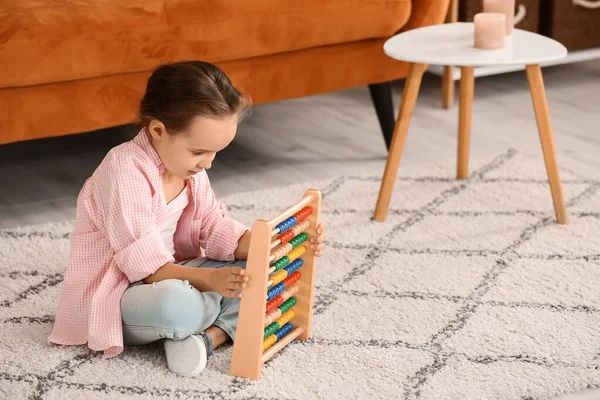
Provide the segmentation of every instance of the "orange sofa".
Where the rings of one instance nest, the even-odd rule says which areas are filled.
[[[241,89],[249,93],[255,104],[310,95],[370,84],[382,126],[389,131],[382,118],[389,118],[390,99],[386,99],[388,89],[379,85],[406,76],[407,65],[384,56],[382,47],[385,40],[400,31],[444,22],[449,0],[248,0],[241,1],[224,0],[11,0],[0,3],[0,144],[77,133],[130,123],[135,120],[138,104],[150,73],[158,64],[182,60],[199,59],[218,64]]]

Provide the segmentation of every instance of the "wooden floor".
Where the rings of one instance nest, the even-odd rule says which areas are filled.
[[[251,117],[242,124],[232,145],[218,155],[209,174],[217,197],[234,192],[286,185],[294,182],[329,177],[352,171],[382,171],[387,153],[367,88],[362,87],[334,93],[256,106]],[[77,193],[109,149],[125,140],[132,132],[129,126],[102,131],[0,146],[0,228],[74,219]],[[581,163],[581,171],[596,177],[600,169],[600,60],[543,69],[557,146],[559,153],[576,154]],[[531,100],[524,71],[476,79],[471,155],[482,154],[510,146],[520,149],[540,150]],[[406,143],[402,165],[434,162],[455,157],[457,138],[457,101],[451,110],[441,109],[440,77],[426,73]],[[395,108],[399,103],[403,85],[401,81],[395,85]]]
[[[240,126],[237,137],[231,146],[218,155],[209,174],[217,196],[237,192],[291,184],[297,181],[316,180],[353,171],[382,171],[387,154],[367,89],[362,87],[345,91],[257,106],[250,118]],[[10,228],[23,225],[74,219],[76,200],[79,190],[109,149],[125,140],[132,133],[130,128],[122,127],[99,132],[0,146],[0,228]],[[598,179],[600,171],[600,60],[543,69],[558,153],[578,160],[578,174]],[[524,72],[476,79],[471,155],[493,153],[510,146],[522,150],[541,152],[530,96]],[[457,142],[457,103],[452,110],[441,109],[440,78],[426,73],[409,133],[402,163],[417,165],[455,158]],[[589,391],[576,396],[567,396],[560,399],[600,399],[599,391]],[[396,108],[402,91],[402,82],[395,86]]]

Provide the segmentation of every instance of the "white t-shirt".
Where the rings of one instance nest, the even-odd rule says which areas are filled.
[[[187,184],[180,194],[167,205],[167,214],[163,220],[159,225],[158,228],[166,248],[173,254],[175,253],[173,237],[179,220],[184,210],[188,203],[188,187]]]

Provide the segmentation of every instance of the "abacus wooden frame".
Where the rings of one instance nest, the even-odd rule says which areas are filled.
[[[294,306],[295,316],[291,322],[293,327],[292,331],[270,348],[263,352],[263,347],[265,323],[265,299],[268,287],[268,280],[270,263],[271,245],[275,226],[307,206],[312,208],[312,213],[307,218],[311,225],[306,231],[310,239],[316,235],[316,229],[318,225],[322,198],[321,192],[315,189],[309,189],[304,194],[303,198],[285,211],[268,221],[261,219],[256,220],[252,226],[252,230],[246,269],[249,280],[247,286],[243,291],[230,369],[230,375],[258,380],[261,376],[262,366],[279,351],[296,338],[303,340],[310,338],[310,333],[314,295],[314,281],[316,266],[316,258],[308,242],[306,246],[306,251],[302,257],[304,262],[300,270],[302,275],[301,279],[296,283],[301,288],[295,296],[298,303]]]

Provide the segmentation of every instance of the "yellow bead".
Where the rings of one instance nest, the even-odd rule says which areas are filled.
[[[276,322],[281,326],[285,325],[287,323],[294,318],[295,314],[296,313],[292,310],[289,310],[279,318]]]
[[[278,341],[277,336],[273,334],[265,339],[263,343],[263,351],[268,349],[269,348],[275,343]]]
[[[284,269],[283,269],[278,272],[274,274],[270,277],[270,280],[274,282],[273,283],[272,286],[276,285],[282,281],[288,276],[288,272]]]
[[[296,259],[300,257],[304,254],[306,250],[305,246],[301,245],[302,246],[299,246],[295,249],[289,252],[287,255],[289,257],[290,261],[290,263],[294,261]]]

